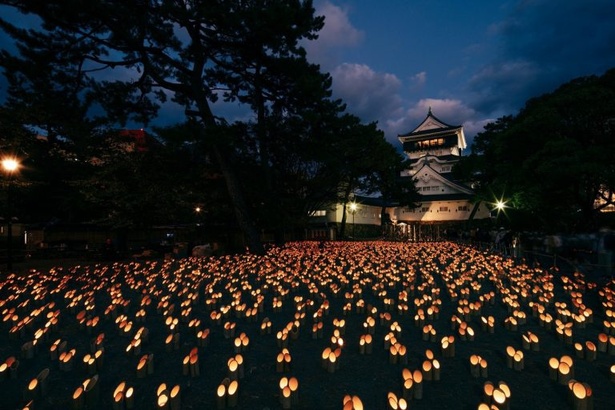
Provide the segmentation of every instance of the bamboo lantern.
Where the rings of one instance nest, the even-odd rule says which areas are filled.
[[[269,318],[267,317],[265,317],[261,323],[260,330],[260,334],[263,335],[267,334],[271,334],[272,324]]]
[[[559,360],[555,357],[551,357],[548,364],[549,366],[549,376],[551,380],[557,381],[558,377]]]
[[[326,347],[323,351],[321,355],[321,366],[323,369],[327,369],[327,365],[330,353],[332,352],[332,349],[330,347]]]
[[[433,325],[431,324],[426,324],[428,325],[423,326],[422,335],[422,339],[423,341],[427,341],[430,339],[431,333],[432,328],[433,330]]]
[[[226,408],[226,386],[227,386],[223,381],[223,383],[219,385],[216,391],[216,396],[217,410],[221,410]]]
[[[609,377],[611,382],[615,383],[615,364],[611,366],[610,369]]]
[[[288,345],[288,331],[285,329],[281,330],[283,331],[278,331],[276,335],[277,343],[277,344],[279,348],[286,348]]]
[[[291,409],[292,403],[292,397],[291,399],[292,393],[290,387],[288,386],[288,382],[286,378],[284,376],[284,384],[285,384],[282,388],[282,380],[280,384],[281,389],[280,394],[280,402],[282,406],[283,409]]]
[[[578,342],[574,343],[575,356],[580,359],[583,359],[584,357],[584,351],[583,344],[582,344]]]
[[[578,410],[588,410],[593,408],[593,393],[591,388],[587,383],[583,383],[576,381],[571,381],[568,385],[569,390],[572,401],[573,409]]]
[[[116,410],[123,410],[125,407],[125,394],[126,384],[125,382],[121,382],[116,388],[113,393],[113,409]]]
[[[565,385],[571,380],[572,376],[572,370],[570,366],[567,362],[561,361],[560,360],[558,367],[557,380],[560,384]]]
[[[33,378],[28,384],[26,388],[23,393],[23,397],[24,401],[34,400],[38,398],[39,394],[39,382],[37,378]]]
[[[236,323],[232,322],[226,322],[225,321],[223,334],[225,339],[229,339],[236,336],[235,335]]]
[[[513,367],[514,357],[516,353],[516,349],[510,345],[506,347],[506,363],[508,368],[512,369]]]
[[[506,395],[506,393],[500,388],[498,387],[493,389],[492,396],[492,402],[496,407],[499,410],[506,410],[509,408],[508,401]]]
[[[288,381],[288,387],[290,388],[291,394],[291,404],[294,406],[298,405],[299,401],[299,383],[297,378],[295,377],[291,377]]]
[[[170,409],[169,404],[169,399],[168,392],[169,391],[165,390],[164,391],[160,393],[157,397],[156,406],[157,409],[165,410],[169,410]]]
[[[396,343],[396,344],[391,345],[389,348],[389,363],[392,364],[396,364],[398,361],[398,354],[399,344]]]
[[[72,405],[74,410],[80,410],[84,408],[84,404],[85,402],[83,386],[78,386],[76,390],[74,392],[72,396]]]
[[[615,336],[609,336],[607,352],[608,352],[608,354],[612,356],[615,355]]]
[[[585,341],[585,357],[589,362],[593,362],[596,359],[597,355],[597,350],[596,346],[593,342],[589,341]]]
[[[493,395],[495,388],[494,384],[490,381],[486,381],[483,386],[483,401],[488,404],[494,403],[493,402]]]
[[[180,410],[181,408],[181,389],[179,385],[175,385],[171,390],[169,394],[169,396],[170,410]]]
[[[445,357],[454,357],[455,355],[455,340],[454,336],[446,336],[442,338],[441,342],[442,356]]]
[[[440,363],[437,359],[433,359],[432,362],[432,377],[434,381],[439,381],[441,376],[441,367]]]
[[[422,399],[423,395],[423,375],[421,371],[417,369],[413,372],[412,376],[413,384],[413,398],[418,400]]]
[[[409,400],[413,397],[413,387],[414,381],[412,375],[412,373],[408,371],[409,372],[409,376],[408,377],[404,377],[402,389],[402,395],[404,399]],[[403,369],[406,370],[408,369]]]
[[[234,381],[231,381],[227,389],[227,405],[229,408],[233,408],[237,406],[238,400],[238,389],[239,385],[237,380],[232,380]]]
[[[198,348],[194,347],[196,348],[191,349],[190,353],[189,354],[189,373],[191,377],[196,377],[200,376],[200,367],[198,355]]]
[[[85,405],[89,408],[97,408],[99,399],[99,388],[98,379],[99,379],[98,375],[95,375],[85,381],[84,383]]]
[[[608,339],[608,335],[604,333],[600,333],[598,336],[598,341],[597,350],[600,352],[606,353],[607,351]]]
[[[521,350],[517,350],[514,355],[513,358],[513,369],[517,371],[520,371],[524,369],[524,354]]]
[[[346,395],[343,399],[343,410],[363,410],[364,408],[362,402],[358,396],[354,396]]]
[[[423,379],[426,381],[431,381],[433,378],[433,365],[431,361],[429,360],[424,360],[422,364],[422,371]]]
[[[329,353],[327,365],[327,371],[330,373],[334,373],[337,368],[338,370],[340,366],[339,361],[340,352],[337,348],[336,350]]]
[[[478,378],[480,375],[480,364],[481,356],[477,355],[474,354],[470,356],[470,372],[473,377]]]

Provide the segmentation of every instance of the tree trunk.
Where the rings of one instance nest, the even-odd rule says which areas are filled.
[[[264,249],[257,230],[251,220],[246,202],[242,191],[234,171],[228,160],[222,152],[219,146],[216,143],[212,144],[214,153],[225,179],[226,185],[231,199],[238,224],[244,235],[246,243],[250,252],[256,254],[260,255],[264,254]]]

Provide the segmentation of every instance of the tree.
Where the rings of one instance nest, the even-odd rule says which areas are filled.
[[[564,231],[596,229],[601,208],[613,203],[611,194],[615,186],[615,167],[612,154],[615,148],[615,70],[610,70],[601,77],[594,76],[579,78],[563,85],[551,93],[529,100],[517,116],[504,117],[486,127],[484,132],[476,137],[472,155],[463,160],[458,171],[475,176],[479,182],[484,199],[504,196],[512,199],[511,205],[529,215],[545,229]],[[606,201],[596,208],[596,200],[601,197]]]
[[[224,119],[217,115],[215,103],[221,94],[228,100],[236,99],[256,109],[260,127],[266,92],[279,93],[275,87],[266,87],[262,82],[271,67],[281,67],[277,62],[292,61],[300,65],[305,63],[303,49],[297,45],[300,39],[313,39],[322,25],[322,18],[315,17],[311,1],[242,0],[224,1],[155,2],[129,1],[119,2],[91,1],[75,7],[74,3],[60,0],[45,2],[23,0],[0,2],[41,18],[41,27],[27,31],[19,31],[9,22],[2,20],[2,27],[14,37],[20,46],[34,51],[37,56],[46,55],[54,64],[49,65],[61,93],[77,83],[79,92],[72,94],[97,105],[86,105],[90,116],[96,108],[108,118],[122,124],[131,119],[146,123],[156,112],[157,104],[169,97],[184,107],[188,115],[202,127],[201,137],[208,140],[211,151],[225,179],[237,220],[252,251],[262,252],[257,230],[233,166],[233,149],[218,138]],[[52,58],[59,49],[70,54],[69,65],[72,69],[65,80],[56,75],[67,67],[62,60]],[[111,72],[123,74],[111,80],[102,74]],[[287,81],[292,82],[294,78],[289,71],[281,71]],[[37,63],[35,58],[25,56],[24,60]],[[43,70],[38,63],[31,70]]]

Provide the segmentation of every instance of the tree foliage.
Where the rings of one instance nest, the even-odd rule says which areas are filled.
[[[14,39],[17,49],[0,52],[0,61],[9,85],[9,97],[4,108],[16,119],[15,126],[33,138],[41,131],[47,136],[46,155],[61,150],[64,169],[78,169],[53,177],[68,187],[78,188],[74,200],[91,206],[89,217],[117,227],[163,222],[180,218],[193,202],[205,204],[221,218],[230,210],[252,251],[262,252],[258,231],[266,227],[281,231],[292,224],[305,223],[308,213],[338,199],[340,187],[358,189],[376,164],[367,153],[384,142],[375,124],[365,125],[344,112],[343,102],[331,99],[331,77],[307,61],[301,41],[315,39],[325,20],[315,15],[311,0],[229,0],[169,2],[132,0],[117,2],[94,0],[77,4],[67,0],[13,0],[0,2],[37,18],[30,29],[22,29],[0,16],[0,27]],[[139,154],[113,148],[114,130],[130,124],[149,125],[160,105],[170,100],[182,106],[186,115],[184,123],[158,130],[158,147]],[[234,123],[224,111],[231,103],[242,109],[246,119]],[[91,162],[92,157],[101,159],[104,167]],[[59,186],[54,195],[66,194]],[[226,192],[220,190],[223,180]]]
[[[484,131],[475,137],[472,154],[463,160],[457,171],[477,180],[484,199],[490,201],[501,198],[509,199],[509,205],[529,218],[533,226],[555,231],[580,231],[598,228],[601,207],[613,204],[612,192],[615,188],[615,77],[615,70],[610,70],[602,76],[594,76],[579,78],[563,85],[553,92],[529,100],[518,115],[502,117],[495,122],[486,126]],[[596,201],[599,197],[606,200],[596,208]]]

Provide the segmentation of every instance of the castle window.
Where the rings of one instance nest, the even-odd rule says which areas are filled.
[[[448,212],[449,210],[450,209],[446,206],[440,206],[439,209],[440,212]]]

